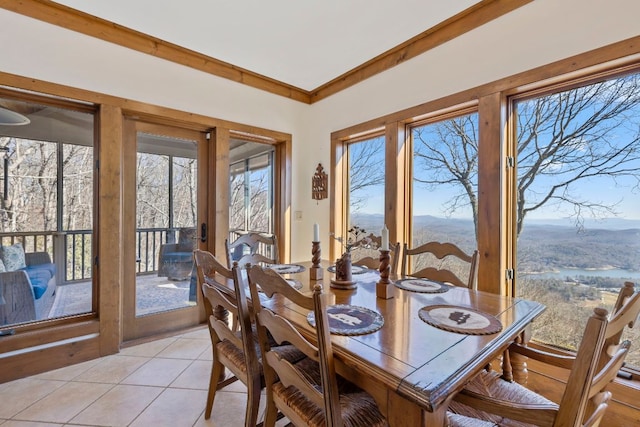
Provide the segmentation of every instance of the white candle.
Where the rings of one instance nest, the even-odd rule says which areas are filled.
[[[388,251],[389,249],[389,237],[388,230],[385,223],[381,231],[381,245],[380,250],[383,250]]]
[[[319,224],[315,223],[314,222],[313,229],[313,242],[318,242],[320,241],[319,234]]]

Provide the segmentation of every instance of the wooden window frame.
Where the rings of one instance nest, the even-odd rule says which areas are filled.
[[[331,133],[332,173],[335,177],[331,197],[330,231],[339,231],[344,223],[344,192],[348,190],[344,165],[340,160],[344,152],[344,141],[369,129],[384,127],[386,135],[387,165],[386,169],[387,191],[385,204],[390,210],[385,212],[385,220],[390,231],[390,238],[408,242],[410,235],[410,205],[412,201],[408,183],[412,178],[409,156],[411,156],[410,127],[422,121],[469,107],[469,103],[477,102],[479,118],[479,154],[478,175],[479,223],[484,231],[478,235],[479,264],[478,280],[481,290],[514,296],[516,283],[506,275],[508,269],[515,269],[516,252],[515,235],[515,169],[507,166],[507,158],[516,154],[515,122],[511,105],[512,99],[537,96],[560,89],[565,90],[607,77],[640,71],[640,44],[627,41],[607,46],[474,88],[425,103]],[[640,373],[636,367],[624,369],[633,376],[631,380],[617,379],[611,387],[616,389],[616,416],[635,417],[640,408],[637,402],[637,394],[640,390]],[[549,372],[538,371],[539,376],[553,378]],[[532,344],[542,348],[548,347],[541,343]]]

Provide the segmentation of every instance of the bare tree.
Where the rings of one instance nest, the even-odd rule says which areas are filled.
[[[640,76],[635,74],[523,102],[516,104],[519,128],[518,141],[517,232],[519,236],[527,215],[543,206],[556,203],[572,207],[575,223],[581,228],[586,214],[595,217],[617,214],[615,207],[594,199],[591,193],[588,198],[577,193],[575,184],[596,178],[609,180],[615,184],[624,176],[633,180],[635,189],[639,189],[640,177],[639,163],[640,157]],[[544,186],[536,184],[544,180],[549,184]]]
[[[589,180],[608,178],[616,185],[622,178],[633,180],[633,189],[640,190],[640,171],[638,167],[640,156],[640,79],[638,75],[630,75],[517,103],[518,132],[517,235],[521,232],[525,218],[534,211],[555,202],[571,209],[576,225],[581,226],[586,215],[601,217],[607,214],[616,214],[615,206],[593,199],[593,194],[588,194],[589,198],[578,195],[575,184]],[[448,210],[452,212],[464,205],[470,206],[473,213],[474,224],[477,231],[477,154],[478,146],[475,115],[468,115],[425,126],[414,131],[414,167],[428,172],[415,180],[429,186],[447,185],[457,190],[448,203]]]
[[[414,143],[414,180],[430,189],[442,186],[450,187],[453,191],[451,199],[444,207],[446,212],[452,213],[465,206],[470,206],[477,236],[478,218],[477,193],[478,149],[477,114],[471,114],[443,121],[414,129],[413,135]]]
[[[243,170],[239,173],[232,174],[230,178],[230,223],[229,225],[231,230],[237,229],[269,232],[270,228],[272,211],[270,192],[272,176],[272,172],[271,165],[247,171]]]
[[[380,137],[356,143],[349,144],[349,157],[350,165],[349,169],[350,211],[352,215],[364,206],[367,196],[366,189],[377,186],[384,186],[385,182],[385,174],[384,151],[385,142],[383,137]]]

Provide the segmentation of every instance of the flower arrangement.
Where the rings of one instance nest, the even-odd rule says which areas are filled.
[[[376,244],[372,241],[370,237],[365,237],[366,230],[357,226],[354,226],[348,230],[348,235],[346,243],[342,237],[336,237],[333,233],[331,234],[334,239],[342,244],[345,252],[351,252],[352,249],[358,247],[371,248],[375,249]]]

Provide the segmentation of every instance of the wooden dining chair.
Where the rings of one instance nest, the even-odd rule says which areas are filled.
[[[369,268],[370,269],[378,270],[380,264],[379,255],[379,249],[381,246],[381,237],[371,234],[363,239],[364,243],[352,251],[352,264]],[[390,273],[397,273],[397,269],[400,253],[399,249],[400,247],[399,241],[394,244],[390,243],[389,245],[390,255]]]
[[[466,287],[470,289],[476,289],[478,254],[476,249],[469,255],[453,243],[444,243],[432,241],[409,249],[408,243],[404,243],[402,259],[401,275],[429,279],[449,283],[456,286]],[[413,263],[413,270],[409,271],[410,256]]]
[[[238,237],[235,241],[231,242],[225,239],[225,245],[228,263],[230,269],[235,261],[241,266],[248,264],[257,264],[262,263],[275,264],[279,264],[278,243],[276,235],[256,232],[249,232]],[[271,256],[268,256],[258,251],[262,249],[267,251]]]
[[[264,382],[261,355],[246,293],[243,287],[238,286],[239,280],[238,274],[247,274],[235,264],[231,270],[222,265],[212,254],[206,251],[196,250],[194,254],[198,279],[202,291],[212,345],[213,361],[204,419],[210,419],[216,392],[239,379],[246,385],[248,394],[245,418],[245,426],[256,427],[260,395]],[[280,356],[288,360],[296,361],[306,357],[290,344],[277,347]],[[222,379],[225,366],[233,375],[226,379]],[[234,327],[230,328],[227,313],[234,316]],[[247,283],[245,278],[241,283]]]
[[[640,293],[634,293],[633,284],[628,283],[621,291],[610,317],[604,308],[595,308],[594,313],[588,320],[581,343],[575,357],[546,352],[520,344],[513,344],[508,350],[559,368],[569,370],[569,376],[559,405],[520,384],[504,381],[496,371],[483,371],[462,391],[454,397],[454,402],[450,405],[449,424],[453,427],[511,426],[515,425],[558,426],[599,426],[612,394],[605,389],[618,373],[630,348],[630,341],[619,342],[624,326],[633,326],[640,312]]]
[[[194,254],[198,279],[202,292],[212,345],[213,361],[204,419],[210,419],[216,391],[239,379],[247,386],[248,395],[246,409],[245,426],[256,426],[261,388],[261,377],[254,337],[248,312],[242,312],[238,310],[237,301],[243,298],[242,290],[236,285],[232,271],[221,264],[210,252],[195,249]],[[214,310],[220,313],[224,310],[236,317],[240,327],[236,330],[229,327],[228,319],[214,316]],[[226,380],[221,380],[225,367],[231,371],[233,376]]]
[[[264,369],[267,401],[264,425],[270,427],[274,426],[277,410],[281,411],[295,426],[325,426],[329,427],[356,426],[386,426],[387,422],[381,413],[374,399],[370,395],[336,374],[330,336],[325,297],[320,284],[316,284],[311,295],[300,293],[275,271],[252,266],[249,271],[250,289],[253,301],[259,301],[258,286],[265,301],[281,297],[280,302],[272,301],[280,305],[288,300],[305,310],[313,311],[315,318],[315,324],[313,341],[308,340],[288,321],[260,304],[255,307],[258,333],[264,358]],[[283,359],[270,344],[266,333],[271,334],[277,343],[288,342],[295,346],[308,357],[302,361],[294,364]]]

